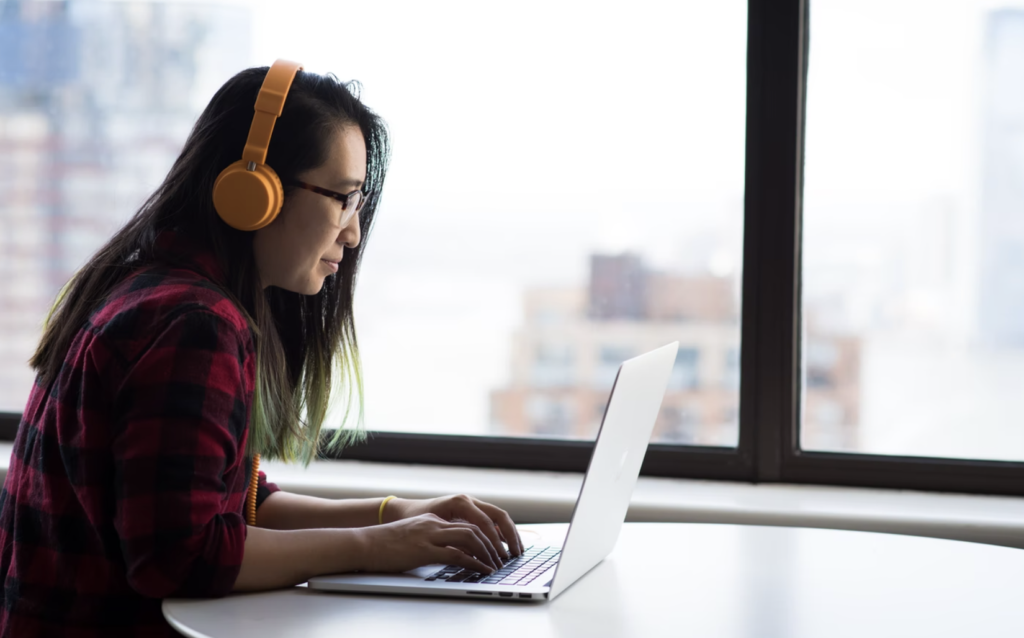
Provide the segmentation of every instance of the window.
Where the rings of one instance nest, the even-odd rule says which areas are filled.
[[[396,156],[365,262],[357,301],[371,443],[345,451],[348,458],[561,470],[585,469],[616,367],[624,359],[676,339],[682,344],[643,469],[644,474],[1023,494],[1024,486],[1020,353],[1024,343],[1022,240],[1019,70],[1024,67],[1024,4],[959,2],[796,0],[608,4],[527,2],[504,6],[466,2],[351,5],[343,9],[348,24],[387,26],[339,31],[327,5],[304,0],[287,3],[52,2],[16,0],[0,11],[0,363],[0,432],[12,437],[31,382],[25,362],[38,338],[39,323],[60,285],[125,220],[164,176],[199,109],[232,72],[282,56],[300,60],[311,70],[362,80],[364,100],[391,125]]]
[[[719,3],[634,2],[627,13],[609,4],[518,3],[513,6],[460,2],[345,5],[249,3],[94,2],[68,5],[28,1],[5,4],[4,23],[20,50],[7,58],[4,118],[34,118],[32,145],[12,139],[31,129],[17,123],[5,127],[5,144],[17,144],[16,180],[0,191],[0,201],[23,205],[10,244],[24,250],[6,264],[13,283],[40,276],[22,289],[4,283],[1,295],[28,304],[5,312],[18,326],[18,338],[6,341],[4,410],[21,410],[32,379],[24,362],[38,338],[39,323],[58,288],[133,211],[164,176],[193,120],[218,85],[237,70],[282,56],[301,60],[308,69],[362,81],[364,101],[388,121],[396,153],[361,273],[356,316],[365,371],[367,426],[373,430],[507,436],[595,436],[596,422],[589,410],[577,409],[556,419],[524,417],[542,411],[531,399],[557,389],[588,405],[606,398],[621,360],[680,338],[701,345],[723,339],[739,344],[738,297],[742,242],[745,4],[731,0]],[[386,43],[377,28],[335,29],[338,23],[387,26]],[[53,179],[61,196],[46,199]],[[54,146],[73,150],[53,157]],[[36,237],[34,249],[20,237]]]
[[[810,20],[804,219],[804,406],[800,444],[804,449],[1024,461],[1024,394],[1019,387],[1024,375],[1024,139],[1024,3],[880,1],[813,3]]]

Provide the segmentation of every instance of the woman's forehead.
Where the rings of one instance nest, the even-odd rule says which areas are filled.
[[[365,180],[367,169],[367,157],[364,138],[358,126],[346,126],[337,130],[328,144],[328,152],[324,163],[311,172],[320,176],[329,183],[324,185],[330,187],[360,187]]]

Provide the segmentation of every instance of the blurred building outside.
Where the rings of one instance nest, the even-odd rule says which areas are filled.
[[[524,294],[524,325],[515,335],[509,385],[491,392],[491,434],[589,439],[595,437],[620,362],[675,340],[681,342],[652,440],[660,442],[734,447],[738,440],[740,340],[737,289],[733,278],[648,271],[639,255],[591,255],[589,284],[585,287],[535,288]],[[855,447],[859,408],[860,341],[857,337],[816,334],[811,330],[806,346],[806,436],[815,443]]]
[[[0,410],[20,411],[28,397],[33,377],[27,363],[41,336],[42,322],[61,286],[113,235],[163,180],[205,101],[215,87],[249,62],[249,11],[243,7],[186,3],[5,0],[0,7],[0,282]]]

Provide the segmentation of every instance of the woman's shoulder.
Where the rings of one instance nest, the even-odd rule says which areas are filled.
[[[101,334],[108,341],[141,343],[151,340],[184,315],[200,313],[213,316],[218,326],[236,333],[247,350],[252,350],[252,334],[247,321],[241,311],[218,283],[198,271],[168,264],[155,264],[134,271],[111,291],[102,305],[91,316],[89,321],[94,332]]]

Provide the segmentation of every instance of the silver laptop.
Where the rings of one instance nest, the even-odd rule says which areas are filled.
[[[513,558],[494,574],[487,575],[453,566],[429,565],[399,574],[356,573],[314,577],[307,584],[312,589],[347,592],[402,594],[473,598],[510,601],[543,601],[553,599],[603,560],[613,548],[620,532],[665,392],[678,347],[678,341],[623,362],[618,370],[593,453],[563,546],[529,547],[522,556]]]

